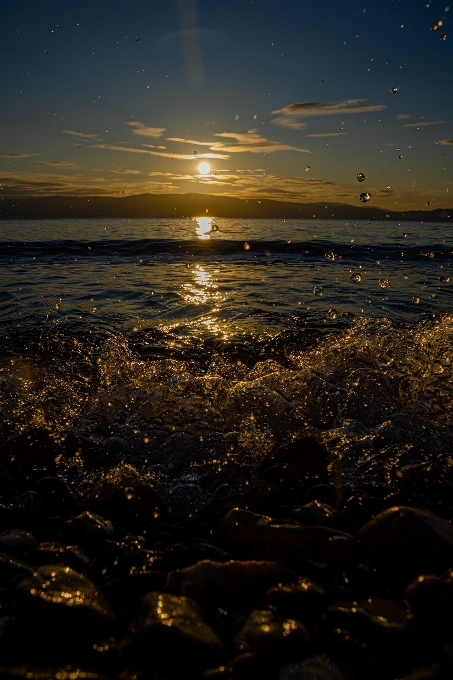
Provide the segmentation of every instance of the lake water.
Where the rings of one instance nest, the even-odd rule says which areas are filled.
[[[277,446],[308,430],[322,438],[332,455],[332,472],[338,479],[391,481],[401,464],[434,458],[447,475],[453,451],[453,356],[452,253],[451,225],[439,223],[291,220],[212,219],[206,216],[198,219],[48,220],[0,222],[1,439],[35,425],[47,427],[58,440],[79,442],[85,452],[109,451],[109,465],[102,471],[86,471],[76,456],[71,464],[79,488],[94,489],[106,475],[118,480],[136,475],[149,478],[175,512],[183,513],[205,506],[216,493],[233,494],[244,489],[255,466]]]

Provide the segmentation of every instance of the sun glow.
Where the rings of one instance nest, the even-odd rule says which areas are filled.
[[[204,175],[209,173],[211,169],[209,164],[207,162],[203,162],[198,165],[198,171],[202,174]]]

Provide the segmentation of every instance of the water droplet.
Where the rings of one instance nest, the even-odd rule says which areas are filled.
[[[447,13],[450,9],[449,5],[448,7],[447,5],[444,9],[444,13]]]
[[[361,282],[362,280],[362,275],[359,273],[352,273],[350,276],[350,280],[356,282]]]
[[[199,154],[198,153],[198,151],[194,150],[193,153],[195,155]]]
[[[445,34],[444,34],[440,36],[440,40],[443,41],[445,41],[447,39],[447,35]]]
[[[366,304],[370,305],[372,304],[372,300],[370,296],[369,295],[366,299]]]
[[[406,234],[405,232],[401,235],[406,238],[407,236],[407,232]]]
[[[379,286],[384,289],[388,288],[391,285],[389,280],[387,279],[380,279],[379,282]]]
[[[139,38],[141,37],[136,37],[135,40],[138,44],[139,43],[141,39]]]
[[[415,304],[419,304],[420,302],[420,297],[416,296],[415,295],[412,299],[412,302]]]
[[[316,296],[322,296],[323,294],[323,290],[322,286],[315,286],[313,289],[313,294]]]
[[[445,282],[450,282],[450,277],[447,275],[443,275],[439,277],[439,280]]]
[[[308,172],[310,170],[310,166],[307,165],[305,169],[305,172]]]
[[[425,7],[428,8],[431,6],[431,0],[427,0],[426,4],[425,2]]]
[[[404,157],[401,155],[400,154],[398,158],[401,159]]]
[[[444,373],[446,371],[445,370],[441,363],[436,361],[432,363],[432,372],[435,374],[440,375]]]
[[[125,487],[125,489],[124,489],[127,500],[132,500],[135,496],[135,489],[132,487]]]
[[[362,173],[358,173],[357,175],[357,179],[359,182],[363,182],[366,178],[364,174]]]
[[[95,307],[94,308],[93,306],[92,311],[94,314],[97,310],[97,308]]]
[[[324,257],[329,260],[334,261],[336,257],[334,252],[326,252]]]
[[[361,194],[360,195],[359,197],[361,202],[366,202],[370,201],[371,197],[371,195],[369,192],[365,192]]]
[[[386,189],[390,189],[391,188],[389,184],[388,186],[387,184]]]
[[[336,319],[338,315],[338,313],[336,309],[332,308],[333,309],[329,309],[327,313],[327,316],[333,319]]]
[[[250,250],[250,244],[247,242],[245,242],[243,248],[244,246],[244,250],[248,250],[246,251]]]
[[[435,31],[439,30],[439,28],[443,25],[443,21],[441,20],[435,20],[431,25],[430,30]]]
[[[404,29],[404,24],[401,24],[400,27],[400,29]]]
[[[398,90],[398,88],[397,87],[393,87],[391,90],[392,93],[396,93]]]

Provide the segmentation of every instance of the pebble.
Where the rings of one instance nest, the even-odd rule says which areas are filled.
[[[62,530],[64,535],[84,543],[92,543],[110,538],[114,535],[114,529],[112,523],[100,516],[88,511],[86,511],[66,522],[62,526]]]
[[[33,429],[15,436],[7,440],[0,448],[0,460],[4,466],[9,467],[13,473],[22,478],[36,477],[54,472],[56,468],[56,459],[59,452],[56,443],[48,431],[42,428],[33,428]]]
[[[358,554],[358,546],[357,541],[352,535],[322,526],[282,525],[270,524],[263,529],[266,559],[274,559],[289,560],[305,558],[331,565],[339,565],[344,566],[351,565],[356,561]]]
[[[325,655],[312,657],[301,662],[287,665],[279,670],[278,680],[346,680],[345,676],[335,664]]]
[[[336,522],[338,515],[338,511],[332,506],[317,500],[313,500],[303,506],[292,511],[292,512],[289,518],[295,522],[309,526],[317,525],[318,526],[327,526],[332,527]]]
[[[451,612],[453,608],[453,572],[449,571],[441,577],[434,575],[421,575],[407,586],[405,590],[405,597],[418,624],[433,629],[438,633],[439,627],[448,630],[453,630],[453,620],[451,616]]]
[[[0,533],[0,551],[3,551],[19,557],[26,555],[36,548],[38,542],[31,532],[20,529],[9,529]]]
[[[8,667],[0,666],[0,680],[109,680],[106,677],[98,673],[76,667],[66,666],[62,668],[51,667],[49,668],[32,668],[28,666],[20,667]]]
[[[327,597],[324,589],[309,579],[301,579],[297,584],[283,584],[281,583],[267,591],[266,598],[267,603],[278,611],[288,616],[293,617],[305,623],[316,621],[320,619],[327,610]]]
[[[300,437],[288,444],[279,448],[273,455],[272,458],[276,463],[280,463],[292,467],[301,478],[307,475],[322,475],[326,474],[328,465],[330,461],[328,452],[325,446],[313,436],[308,435]]]
[[[147,670],[158,668],[173,671],[185,669],[200,671],[221,665],[223,655],[223,645],[214,631],[203,619],[196,603],[193,599],[183,596],[178,596],[167,593],[151,592],[144,597],[136,615],[127,632],[123,645],[123,652],[127,660],[140,669]]]

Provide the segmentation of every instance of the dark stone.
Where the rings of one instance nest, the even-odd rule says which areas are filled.
[[[409,629],[409,621],[406,609],[393,601],[375,597],[371,597],[365,600],[337,603],[331,607],[329,618],[333,626],[350,631],[358,639],[374,646],[395,650],[403,644],[408,637]]]
[[[372,564],[382,569],[398,571],[405,579],[427,573],[440,573],[453,564],[453,529],[452,525],[430,512],[403,506],[397,506],[384,511],[359,529],[356,535],[359,540]]]
[[[112,606],[119,617],[130,620],[140,601],[147,592],[154,590],[161,590],[165,582],[165,577],[162,572],[157,571],[145,572],[135,571],[121,578],[111,581],[100,587],[100,591]]]
[[[53,541],[47,541],[39,544],[33,554],[33,563],[38,565],[55,564],[59,563],[72,567],[75,571],[82,572],[86,572],[92,568],[93,564],[92,560],[77,546],[63,545]]]
[[[66,482],[61,478],[48,476],[40,479],[36,482],[34,487],[36,492],[39,494],[45,507],[49,512],[53,511],[57,512],[66,509],[71,509],[75,503],[75,499],[70,490]]]
[[[383,503],[380,499],[366,493],[358,495],[353,495],[347,499],[342,512],[340,522],[340,526],[346,531],[353,533],[368,521],[384,509]]]
[[[308,654],[312,644],[309,631],[303,623],[294,619],[286,619],[275,616],[273,612],[268,610],[253,610],[234,637],[234,646],[237,653],[249,653],[256,654],[261,661],[266,661],[278,666],[301,658]]]
[[[340,485],[318,484],[309,488],[303,495],[303,499],[307,502],[314,500],[329,504],[336,508],[340,508],[347,497],[349,490],[347,487]]]
[[[0,666],[0,680],[108,680],[108,678],[98,673],[76,667],[66,666],[62,668],[37,668],[32,666],[6,667]]]
[[[12,512],[16,525],[28,529],[33,529],[40,525],[44,518],[44,511],[40,496],[35,491],[26,491],[26,492],[17,497],[12,500],[11,507]]]
[[[15,560],[8,555],[0,553],[0,581],[2,584],[6,584],[12,579],[33,574],[33,568],[16,560]]]
[[[293,489],[298,483],[297,479],[294,474],[294,469],[287,465],[282,465],[273,465],[267,468],[261,473],[260,478],[269,485],[271,491],[274,492],[285,493]]]
[[[281,447],[274,452],[272,458],[275,463],[285,465],[292,467],[299,477],[302,478],[309,476],[325,475],[327,472],[327,467],[329,463],[329,453],[325,446],[314,437],[309,435],[305,435]]]
[[[82,637],[90,633],[99,632],[109,629],[116,618],[110,605],[98,591],[90,580],[66,566],[54,565],[48,565],[37,568],[32,576],[25,577],[17,586],[17,602],[20,615],[28,620],[32,620],[41,626],[45,626],[49,635],[62,629],[66,631],[77,631]]]
[[[40,428],[34,428],[7,440],[0,448],[0,460],[3,466],[7,467],[20,478],[38,477],[44,474],[54,473],[56,469],[56,461],[59,451],[57,446],[54,440],[47,430]]]
[[[453,629],[453,620],[452,616],[453,604],[453,580],[449,579],[447,573],[446,578],[442,578],[435,575],[426,575],[420,576],[408,585],[405,591],[405,597],[409,604],[410,608],[413,613],[418,625],[423,628],[427,628],[436,635],[439,635],[439,630],[446,631]]]
[[[273,521],[271,518],[256,514],[243,509],[234,508],[228,512],[219,524],[218,531],[220,540],[228,547],[232,549],[243,549],[247,552],[255,551],[258,555],[259,548],[264,549],[263,528]]]
[[[354,536],[326,527],[315,526],[309,527],[298,525],[281,525],[269,524],[263,530],[265,545],[265,554],[267,559],[274,559],[289,560],[301,558],[306,558],[331,565],[346,566],[354,564],[357,560],[358,554],[358,545]]]
[[[407,675],[406,675],[399,680],[450,680],[451,676],[450,673],[444,665],[439,663],[437,663],[430,666],[420,668],[413,670]]]
[[[74,518],[65,522],[62,526],[62,530],[65,536],[83,543],[92,544],[110,538],[114,535],[114,528],[110,521],[100,516],[90,512],[86,511]]]
[[[269,589],[266,595],[266,601],[279,612],[299,620],[306,623],[310,623],[320,619],[323,613],[327,611],[327,599],[325,591],[315,583],[307,579],[302,579],[298,583],[285,585],[281,583],[277,586]]]
[[[168,593],[150,592],[145,596],[127,633],[123,646],[123,651],[126,661],[141,669],[148,670],[155,668],[164,669],[168,671],[182,670],[187,675],[220,665],[223,655],[222,643],[210,626],[204,621],[195,602],[187,597],[172,595]]]
[[[331,526],[335,525],[338,514],[334,507],[316,500],[313,500],[303,506],[292,511],[290,518],[293,521],[304,525],[311,526],[315,525],[320,526]]]
[[[345,676],[335,664],[325,655],[312,657],[304,661],[284,666],[279,672],[278,680],[345,680]]]
[[[21,529],[9,529],[0,533],[0,551],[6,552],[6,553],[21,557],[27,555],[35,549],[38,543],[33,534],[28,531]]]

